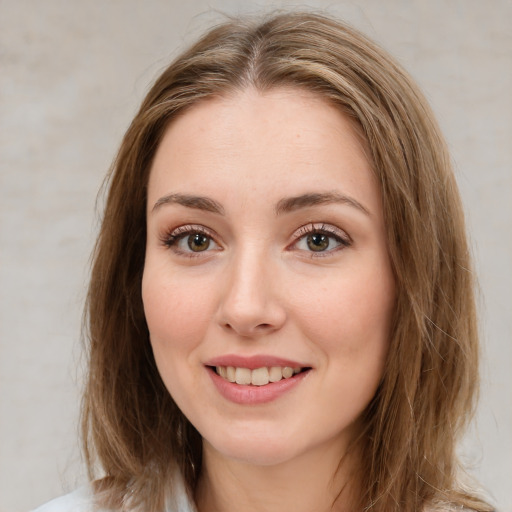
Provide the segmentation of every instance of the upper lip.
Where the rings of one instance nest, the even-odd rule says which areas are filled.
[[[251,370],[264,367],[290,367],[295,368],[299,367],[303,368],[311,365],[305,365],[299,362],[275,356],[267,355],[242,356],[234,354],[229,354],[215,357],[205,362],[205,366],[222,367],[232,367],[247,368]]]

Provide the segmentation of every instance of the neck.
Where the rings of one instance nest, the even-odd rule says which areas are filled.
[[[339,512],[354,511],[359,493],[356,474],[356,463],[357,457],[354,450],[342,456],[330,446],[321,447],[312,453],[304,454],[284,463],[268,466],[259,466],[237,460],[224,458],[209,445],[204,442],[203,453],[203,466],[195,497],[199,512],[226,512],[236,510],[247,512],[281,512],[286,509],[296,512]]]

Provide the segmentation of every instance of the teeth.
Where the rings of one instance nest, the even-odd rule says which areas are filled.
[[[270,368],[269,377],[269,381],[272,382],[277,382],[281,380],[283,376],[282,373],[282,368],[280,367],[272,367]]]
[[[242,385],[247,385],[262,386],[285,379],[291,378],[294,375],[299,373],[303,369],[300,367],[269,367],[271,368],[263,367],[252,370],[247,368],[227,366],[229,367],[216,366],[216,373],[230,382],[236,383]]]
[[[235,373],[235,380],[237,384],[246,385],[251,384],[251,370],[246,368],[238,368],[237,366]]]
[[[291,377],[292,377],[293,373],[293,368],[289,367],[284,367],[282,373],[284,378],[287,379]]]
[[[251,384],[253,385],[260,386],[265,385],[269,383],[269,373],[267,367],[262,367],[264,368],[259,368],[252,371],[251,380]]]
[[[233,367],[227,367],[226,370],[226,377],[229,382],[234,382],[236,381],[235,368]]]

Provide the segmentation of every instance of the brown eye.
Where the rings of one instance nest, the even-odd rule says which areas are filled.
[[[183,225],[162,236],[163,245],[179,256],[188,257],[201,257],[212,253],[213,251],[218,252],[222,251],[222,247],[215,241],[215,237],[207,229],[200,225]]]
[[[191,251],[196,252],[200,252],[205,251],[209,248],[210,244],[210,238],[204,234],[198,233],[187,236],[187,244]]]
[[[350,237],[345,231],[333,225],[322,223],[312,223],[299,228],[294,234],[295,241],[290,247],[290,249],[297,250],[312,257],[332,256],[340,250],[349,247],[352,243]]]
[[[329,246],[330,241],[330,237],[322,233],[314,233],[307,236],[307,244],[308,248],[312,251],[317,252],[325,251]]]

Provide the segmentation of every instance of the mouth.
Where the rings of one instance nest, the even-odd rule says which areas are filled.
[[[224,366],[209,366],[210,369],[227,382],[234,383],[243,386],[255,386],[259,387],[278,382],[282,380],[290,379],[295,376],[311,370],[311,367],[299,367],[281,366],[261,367],[253,369],[244,367]]]

